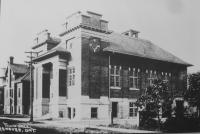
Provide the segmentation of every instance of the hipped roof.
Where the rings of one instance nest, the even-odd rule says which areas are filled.
[[[188,66],[193,66],[170,53],[155,45],[151,42],[147,40],[145,40],[138,38],[130,37],[122,34],[112,33],[109,35],[109,46],[103,49],[104,51],[108,51],[117,53],[131,55],[146,58],[151,59],[168,62],[180,64]]]

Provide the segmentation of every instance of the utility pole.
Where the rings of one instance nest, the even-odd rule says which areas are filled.
[[[109,60],[108,63],[109,61],[108,70],[108,77],[109,77],[108,82],[109,88],[108,89],[108,93],[109,107],[109,113],[111,124],[112,126],[113,124],[113,120],[112,109],[112,105],[110,97],[111,98],[110,84],[110,72],[111,68],[110,61],[110,54],[109,56]]]
[[[33,58],[36,58],[32,56],[34,55],[32,54],[37,54],[38,57],[38,53],[42,52],[41,51],[39,52],[27,51],[29,52],[24,52],[30,54],[30,56],[26,56],[31,59],[29,60],[31,61],[25,62],[29,64],[30,70],[30,113],[31,111],[30,116],[30,122],[33,122],[33,92],[34,94],[33,90],[34,92],[33,87],[33,76],[32,78],[33,74],[32,75],[33,69],[32,67],[33,63]]]

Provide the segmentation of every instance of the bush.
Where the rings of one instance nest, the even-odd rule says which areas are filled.
[[[163,123],[162,129],[163,131],[168,132],[196,132],[200,131],[199,124],[198,126],[199,122],[198,119],[194,118],[169,118],[169,120],[168,118],[164,124]]]

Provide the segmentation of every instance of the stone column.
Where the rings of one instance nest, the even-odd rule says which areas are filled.
[[[54,62],[52,67],[53,73],[53,77],[50,82],[51,83],[50,88],[50,116],[53,118],[58,118],[59,114],[58,113],[58,107],[59,95],[59,91],[58,93],[59,89],[59,67],[57,61],[55,64]]]
[[[37,66],[35,67],[34,76],[34,92],[33,107],[33,116],[36,117],[41,117],[42,115],[42,77],[43,69],[42,64],[41,66]]]

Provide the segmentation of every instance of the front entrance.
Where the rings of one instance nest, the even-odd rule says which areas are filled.
[[[115,118],[117,117],[118,111],[118,102],[112,102],[112,117]]]

